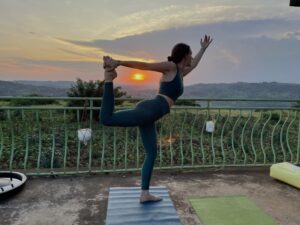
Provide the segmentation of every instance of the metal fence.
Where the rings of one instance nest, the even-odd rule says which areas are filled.
[[[138,129],[131,127],[126,128],[102,126],[98,120],[100,98],[15,97],[0,97],[0,170],[18,170],[30,175],[44,175],[115,172],[140,170],[144,159],[144,152]],[[172,169],[233,166],[238,167],[266,166],[279,162],[288,161],[299,165],[300,147],[300,120],[299,115],[300,109],[295,106],[300,100],[238,99],[187,99],[198,103],[198,106],[174,106],[169,114],[156,122],[158,153],[154,169]],[[92,128],[92,139],[85,145],[78,140],[77,130],[84,127]],[[116,110],[135,107],[128,102],[137,102],[141,99],[117,99],[121,104],[117,106]],[[213,132],[206,132],[206,121],[213,121],[215,127]],[[43,105],[33,105],[30,103],[41,104],[47,101],[56,101]],[[77,106],[70,106],[69,102],[77,102]]]

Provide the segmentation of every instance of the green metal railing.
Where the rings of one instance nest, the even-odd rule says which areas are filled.
[[[30,175],[70,174],[115,172],[140,170],[144,159],[144,151],[137,128],[130,127],[126,128],[102,126],[97,120],[99,113],[99,104],[100,98],[12,97],[0,97],[0,170],[18,170]],[[155,167],[157,169],[174,169],[212,167],[234,167],[268,166],[275,163],[286,161],[299,165],[300,149],[300,120],[299,115],[300,109],[292,106],[297,100],[238,99],[188,99],[192,101],[197,101],[202,106],[173,106],[170,113],[156,122],[158,151]],[[92,128],[92,138],[86,146],[77,139],[77,130],[84,127]],[[15,101],[32,101],[36,100],[43,101],[56,100],[50,105],[14,105]],[[206,131],[206,122],[210,120],[214,121],[215,131],[211,133]],[[137,101],[141,99],[116,99],[122,102]],[[67,106],[70,101],[78,101],[78,106]],[[118,105],[115,110],[125,109],[131,106]],[[284,105],[274,107],[275,103]],[[267,105],[273,105],[269,107],[263,107]],[[88,115],[83,115],[84,111]]]

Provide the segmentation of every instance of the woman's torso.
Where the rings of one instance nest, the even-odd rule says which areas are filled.
[[[169,106],[171,109],[171,105],[172,107],[175,103],[171,98],[165,95],[161,94],[158,93],[158,95],[162,96],[163,97],[167,100]]]
[[[160,82],[170,82],[174,81],[175,78],[176,80],[176,76],[179,76],[180,79],[183,84],[183,77],[181,73],[180,73],[178,68],[176,64],[175,63],[175,67],[174,69],[169,71],[169,72],[164,73],[160,80]],[[175,101],[171,98],[168,96],[164,94],[158,93],[158,95],[160,95],[166,99],[170,107],[175,104]]]

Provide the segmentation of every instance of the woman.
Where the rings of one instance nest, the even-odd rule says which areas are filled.
[[[105,79],[103,99],[101,109],[101,124],[108,126],[112,126],[131,127],[138,126],[141,134],[142,142],[146,152],[146,155],[142,170],[141,194],[140,199],[141,203],[153,201],[152,202],[163,200],[162,198],[149,193],[149,186],[155,160],[157,153],[157,142],[156,137],[155,122],[169,112],[171,107],[179,96],[183,94],[183,78],[193,70],[197,66],[205,51],[212,41],[210,36],[205,35],[204,40],[200,39],[201,49],[193,59],[192,52],[188,45],[181,43],[174,46],[172,53],[167,62],[153,63],[149,63],[133,61],[125,61],[115,60],[107,56],[103,56],[103,63],[105,70]],[[113,80],[118,76],[115,70],[118,66],[123,66],[143,70],[147,70],[161,72],[162,76],[158,93],[154,99],[144,100],[138,103],[134,109],[113,112],[114,110]]]

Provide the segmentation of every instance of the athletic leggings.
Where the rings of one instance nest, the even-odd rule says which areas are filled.
[[[142,181],[141,188],[148,191],[155,160],[157,153],[157,143],[155,125],[155,121],[159,119],[165,115],[170,112],[169,106],[167,101],[162,96],[158,95],[153,99],[140,101],[134,109],[122,110],[114,112],[114,101],[113,82],[105,82],[104,87],[104,91],[102,103],[101,107],[100,120],[103,125],[110,126],[129,127],[133,127],[138,126],[142,140],[146,155],[142,169]]]

